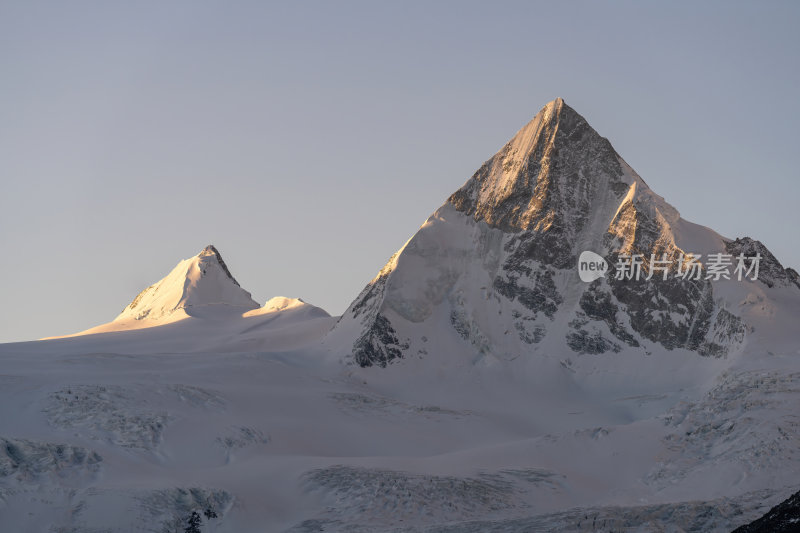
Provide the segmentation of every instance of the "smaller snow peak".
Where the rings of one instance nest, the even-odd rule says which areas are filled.
[[[253,300],[249,292],[245,291],[233,277],[218,251],[213,245],[209,245],[197,255],[179,262],[169,274],[140,293],[133,301],[115,320],[158,320],[164,323],[181,319],[187,316],[210,316],[209,310],[214,310],[213,314],[219,315],[221,311],[229,308],[241,312],[241,308],[250,309],[258,308],[258,304]]]
[[[262,307],[247,312],[242,316],[247,317],[252,317],[268,315],[276,316],[285,314],[287,316],[303,316],[308,318],[329,317],[331,316],[324,310],[306,302],[299,298],[291,298],[280,296],[269,299]]]
[[[301,307],[308,304],[299,298],[290,298],[279,296],[270,299],[264,304],[263,309],[268,310],[279,311],[291,308]]]

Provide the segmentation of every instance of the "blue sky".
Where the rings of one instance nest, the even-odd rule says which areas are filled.
[[[800,269],[798,143],[800,68],[800,4],[793,2],[393,2],[3,2],[0,8],[0,242],[5,253],[0,279],[0,342],[74,332],[112,319],[140,290],[164,276],[179,261],[215,243],[240,283],[261,303],[273,295],[301,297],[337,315],[430,214],[548,101],[560,95],[592,124],[657,192],[689,219],[731,237],[747,235],[762,240],[785,265]]]

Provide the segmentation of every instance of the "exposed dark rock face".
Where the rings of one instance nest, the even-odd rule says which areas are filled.
[[[604,322],[608,327],[610,331],[616,338],[633,347],[638,347],[639,343],[633,335],[620,324],[620,318],[618,315],[620,308],[614,301],[613,295],[606,291],[599,288],[600,284],[594,283],[584,292],[580,300],[580,307],[587,317],[592,320]]]
[[[746,257],[753,257],[759,254],[761,258],[759,264],[759,270],[757,279],[769,287],[786,287],[795,286],[800,288],[800,277],[796,271],[790,268],[784,268],[774,255],[759,241],[748,237],[743,237],[726,243],[726,252],[735,256],[733,261],[736,265],[736,256],[742,254]]]
[[[408,348],[408,344],[400,342],[390,322],[385,316],[378,314],[372,322],[370,328],[354,343],[353,354],[356,363],[363,367],[376,365],[384,367],[390,362],[403,356],[403,350]]]
[[[601,354],[609,351],[618,352],[622,349],[618,344],[605,338],[598,332],[590,333],[584,329],[575,329],[577,330],[567,335],[567,345],[575,352],[581,354]]]
[[[732,533],[800,533],[800,492],[796,492],[786,500],[774,507],[762,517],[748,524],[735,529]]]
[[[535,271],[529,270],[526,274],[504,269],[502,274],[495,278],[493,284],[498,293],[513,301],[515,299],[531,312],[534,319],[539,311],[552,320],[563,299],[556,288],[553,279],[553,270],[545,267]]]
[[[403,350],[408,349],[408,344],[400,342],[388,318],[380,312],[380,304],[383,299],[391,269],[389,268],[395,261],[397,253],[390,260],[388,264],[371,283],[364,288],[359,296],[351,305],[341,318],[349,317],[360,320],[365,327],[353,346],[353,361],[360,366],[365,367],[376,365],[384,367],[394,360],[403,357]]]
[[[665,280],[655,277],[648,281],[609,279],[612,295],[623,305],[629,318],[632,329],[642,337],[662,345],[667,349],[682,348],[697,350],[702,346],[709,329],[714,307],[711,284],[707,281],[697,281],[683,280],[669,277]],[[617,336],[628,335],[616,325]]]

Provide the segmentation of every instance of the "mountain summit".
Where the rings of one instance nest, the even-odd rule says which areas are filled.
[[[771,301],[769,281],[710,280],[706,274],[708,254],[738,254],[742,249],[767,251],[762,244],[751,239],[730,241],[708,228],[688,222],[647,184],[616,152],[609,141],[597,133],[584,118],[559,98],[549,103],[437,210],[348,307],[330,337],[351,361],[363,366],[380,365],[411,355],[423,357],[431,353],[473,353],[483,359],[514,359],[547,347],[551,353],[597,354],[633,350],[648,354],[658,349],[684,349],[706,356],[722,357],[740,350],[760,311],[754,302]],[[612,273],[589,283],[580,282],[577,271],[578,256],[590,250],[612,265],[631,254],[645,257],[642,279],[617,279]],[[762,253],[762,269],[778,279],[792,300],[800,298],[795,272],[783,268],[770,253]],[[700,261],[701,275],[694,279],[680,279],[680,263],[690,255]],[[664,275],[652,275],[657,265],[649,263],[653,256],[665,261]]]
[[[661,219],[672,225],[679,220],[679,212],[650,190],[646,184],[620,157],[606,138],[602,137],[572,108],[559,98],[549,103],[496,154],[483,165],[447,202],[462,213],[507,233],[528,232],[541,236],[540,246],[526,246],[539,259],[559,268],[572,267],[575,246],[602,246],[606,231],[613,223],[615,227],[626,224],[631,217]],[[639,206],[636,213],[626,211],[629,205]],[[617,227],[622,234],[625,228]]]
[[[211,308],[231,308],[240,313],[260,307],[251,297],[250,293],[241,288],[239,284],[232,275],[217,249],[212,245],[208,245],[198,255],[182,261],[164,278],[143,290],[116,318],[115,322],[128,320],[169,321],[195,315]]]

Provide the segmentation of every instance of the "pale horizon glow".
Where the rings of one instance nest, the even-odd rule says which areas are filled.
[[[75,333],[113,320],[138,293],[210,244],[216,245],[236,280],[261,304],[275,296],[300,298],[337,316],[430,215],[547,102],[561,96],[611,143],[652,189],[689,219],[729,238],[748,236],[762,241],[784,265],[799,269],[800,181],[795,158],[800,109],[797,97],[800,4],[719,2],[654,4],[575,2],[557,5],[531,2],[343,3],[179,2],[104,3],[38,3],[15,1],[0,3],[0,238],[5,254],[1,282],[0,343]]]

